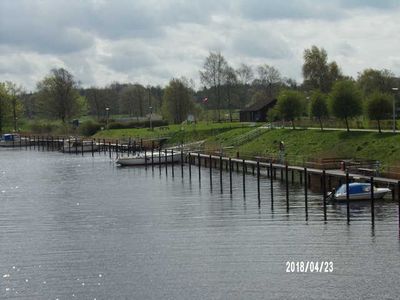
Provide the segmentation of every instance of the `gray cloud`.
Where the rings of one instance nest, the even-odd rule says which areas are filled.
[[[0,80],[14,80],[32,88],[51,68],[63,66],[72,71],[84,85],[100,85],[115,81],[140,81],[144,83],[165,84],[170,77],[186,76],[198,80],[198,73],[209,51],[220,51],[234,67],[243,62],[254,66],[265,63],[270,64],[281,70],[283,74],[301,81],[301,67],[303,50],[313,45],[324,47],[328,52],[330,60],[337,60],[351,76],[366,67],[378,67],[399,70],[398,64],[400,57],[397,50],[400,45],[393,37],[399,32],[400,5],[398,0],[379,1],[365,0],[296,0],[292,1],[258,0],[217,1],[213,0],[194,1],[170,0],[87,0],[83,1],[51,0],[1,0],[0,5]]]

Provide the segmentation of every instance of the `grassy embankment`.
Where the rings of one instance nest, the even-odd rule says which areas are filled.
[[[292,163],[299,164],[310,159],[334,157],[369,159],[380,160],[384,166],[400,164],[400,134],[364,132],[324,131],[315,130],[265,129],[252,137],[251,132],[255,131],[255,127],[244,127],[244,124],[236,123],[224,123],[220,124],[210,124],[186,125],[182,127],[178,125],[171,125],[168,129],[151,131],[147,129],[132,129],[110,130],[97,133],[95,137],[122,139],[130,137],[153,138],[170,136],[169,144],[179,144],[183,141],[185,143],[206,139],[206,148],[210,150],[226,147],[225,152],[234,155],[237,151],[244,156],[276,156],[279,152],[278,147],[280,140],[285,143],[287,159]]]
[[[229,132],[234,129],[249,130],[248,125],[249,124],[236,122],[237,123],[209,123],[211,124],[204,123],[181,125],[172,125],[156,128],[153,131],[147,128],[129,129],[125,129],[105,130],[96,133],[93,137],[98,138],[128,140],[129,137],[134,138],[152,139],[153,138],[162,138],[167,137],[169,145],[194,142],[208,139],[220,134]]]

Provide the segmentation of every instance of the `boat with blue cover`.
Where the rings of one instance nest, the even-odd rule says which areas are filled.
[[[365,183],[355,182],[353,183],[349,183],[349,200],[371,200],[371,183]],[[334,200],[339,201],[347,201],[347,193],[346,184],[342,184],[340,188],[333,192],[328,194],[328,197],[330,197]],[[380,188],[374,187],[374,199],[381,199],[388,193],[392,191],[388,188]]]

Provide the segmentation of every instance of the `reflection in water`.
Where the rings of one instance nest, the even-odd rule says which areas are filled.
[[[375,221],[372,227],[369,204],[358,203],[351,206],[351,224],[346,224],[346,204],[328,204],[328,221],[324,224],[322,200],[319,195],[309,194],[309,219],[305,222],[304,193],[301,185],[290,185],[290,211],[286,211],[285,185],[278,181],[274,182],[274,210],[271,211],[269,179],[261,178],[261,208],[257,204],[257,183],[251,174],[246,176],[246,196],[242,190],[242,174],[233,172],[233,194],[229,194],[229,175],[224,178],[222,195],[220,191],[219,171],[212,171],[213,187],[210,186],[208,167],[201,170],[201,184],[198,179],[198,168],[192,167],[191,181],[186,167],[182,178],[179,166],[175,166],[175,178],[169,169],[167,174],[164,168],[118,168],[105,156],[85,157],[44,152],[0,150],[0,298],[31,299],[158,299],[163,298],[182,299],[305,298],[310,299],[333,298],[396,298],[400,290],[397,282],[400,277],[398,208],[396,203],[376,202]],[[285,261],[308,261],[333,261],[335,272],[327,274],[289,274],[285,272]]]

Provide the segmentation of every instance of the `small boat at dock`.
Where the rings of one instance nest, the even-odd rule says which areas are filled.
[[[128,157],[120,157],[116,159],[116,163],[121,166],[138,166],[143,165],[160,164],[180,162],[181,160],[181,154],[178,152],[173,153],[172,151],[153,152],[153,157],[151,152],[141,152],[136,155]]]
[[[22,137],[18,134],[13,133],[9,134],[3,134],[0,138],[0,147],[15,147],[24,146],[28,144],[29,144],[29,139],[24,137]]]
[[[97,151],[98,149],[98,145],[92,141],[91,140],[73,139],[69,139],[64,141],[64,143],[61,148],[60,151],[64,153],[74,153],[79,152],[77,153],[88,152]]]
[[[365,183],[355,182],[349,184],[349,200],[352,201],[367,200],[371,200],[371,183]],[[338,190],[328,193],[328,197],[335,201],[347,201],[347,191],[346,184],[342,184]],[[374,199],[381,199],[388,193],[392,191],[388,188],[380,188],[374,187]]]

